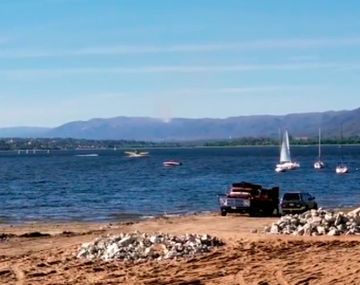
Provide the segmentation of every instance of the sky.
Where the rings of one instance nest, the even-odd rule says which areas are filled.
[[[224,118],[234,116],[262,114],[280,114],[334,110],[354,109],[360,107],[360,1],[312,0],[293,1],[285,0],[111,0],[0,0],[0,127],[27,126],[54,127],[70,121],[121,116],[143,116],[156,117],[168,121],[174,117],[197,118]]]

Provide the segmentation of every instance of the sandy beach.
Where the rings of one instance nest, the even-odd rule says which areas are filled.
[[[0,284],[160,284],[320,284],[360,284],[360,238],[355,236],[327,237],[303,237],[266,235],[262,233],[264,227],[278,218],[266,218],[231,215],[224,217],[214,214],[206,214],[179,217],[159,218],[138,222],[103,224],[80,223],[50,224],[4,225],[0,226]],[[163,261],[157,262],[153,261],[135,265],[119,261],[89,261],[75,257],[80,245],[102,235],[134,231],[150,233],[159,232],[178,234],[190,233],[209,234],[221,238],[226,244],[222,247],[204,255],[191,259]]]

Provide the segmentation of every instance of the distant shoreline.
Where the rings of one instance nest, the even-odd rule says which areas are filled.
[[[21,152],[18,154],[26,154],[27,151],[29,155],[38,152],[38,153],[57,152],[65,152],[69,151],[78,152],[85,152],[108,151],[112,151],[117,152],[136,149],[140,150],[175,149],[214,149],[225,148],[229,149],[244,148],[278,148],[280,145],[232,145],[234,146],[227,145],[209,146],[197,145],[192,146],[143,146],[131,147],[133,146],[125,147],[120,147],[115,150],[112,148],[84,148],[78,149],[74,148],[64,149],[13,149],[0,149],[1,153],[15,153]],[[317,144],[296,144],[291,146],[291,148],[295,148],[300,147],[300,148],[307,147],[317,147]],[[341,147],[353,147],[360,146],[359,142],[354,144],[341,144]],[[322,144],[322,147],[339,147],[339,144]]]
[[[229,148],[252,147],[279,147],[279,139],[272,137],[240,137],[242,138],[220,139],[216,139],[169,141],[162,140],[156,141],[123,140],[101,140],[85,139],[63,138],[0,138],[0,151],[34,152],[39,151],[72,150],[82,150],[87,151],[92,150],[96,151],[103,150],[118,150],[141,149],[168,149],[191,148]],[[335,137],[322,139],[322,146],[336,146],[340,145],[347,146],[355,146],[360,145],[360,136],[354,136],[341,139]],[[291,147],[301,146],[305,147],[318,146],[318,138],[313,138],[299,139],[290,137],[290,143]]]

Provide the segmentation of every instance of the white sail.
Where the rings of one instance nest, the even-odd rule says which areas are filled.
[[[289,162],[291,162],[290,150],[289,141],[288,133],[289,132],[285,131],[283,137],[281,146],[280,157],[280,163]]]

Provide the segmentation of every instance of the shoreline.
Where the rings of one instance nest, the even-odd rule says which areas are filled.
[[[124,227],[146,224],[154,224],[158,223],[166,224],[168,220],[170,225],[174,222],[195,219],[215,220],[226,223],[229,219],[233,221],[240,221],[244,220],[253,227],[257,232],[269,236],[259,228],[259,225],[270,225],[274,221],[278,220],[284,215],[262,216],[249,216],[248,214],[232,213],[226,216],[221,216],[220,211],[204,211],[204,212],[177,214],[167,214],[155,216],[147,216],[144,218],[120,219],[114,220],[90,221],[68,220],[49,220],[18,223],[0,223],[0,233],[12,233],[15,235],[20,235],[33,232],[39,232],[45,234],[59,234],[65,232],[71,232],[101,230],[116,229]],[[329,211],[347,213],[359,207],[346,207],[344,208],[319,208]],[[268,224],[263,223],[268,221]]]
[[[0,220],[0,230],[2,226],[8,226],[13,227],[31,225],[51,225],[82,224],[86,225],[97,224],[122,223],[133,223],[162,218],[166,218],[181,217],[202,215],[211,214],[219,214],[219,211],[211,211],[205,210],[203,211],[193,212],[195,211],[180,213],[169,213],[149,215],[147,214],[142,215],[121,213],[112,218],[93,219],[48,219],[26,220],[21,221],[17,220],[8,220],[4,219]],[[118,217],[121,216],[121,218]]]
[[[180,213],[167,213],[155,215],[151,215],[119,214],[123,218],[113,217],[115,218],[93,219],[95,220],[87,219],[49,219],[27,220],[22,221],[0,220],[0,232],[2,227],[10,227],[17,228],[15,227],[37,226],[51,226],[55,225],[59,226],[64,225],[88,225],[90,226],[94,224],[100,225],[113,224],[140,223],[145,221],[161,219],[177,218],[193,216],[202,216],[206,215],[213,216],[220,216],[220,210],[205,210],[203,211],[193,212],[195,211]],[[337,212],[342,212],[346,213],[360,207],[359,203],[358,205],[349,206],[341,207],[318,207],[320,209]],[[256,216],[251,218],[278,218],[280,217],[275,215],[273,216]],[[249,217],[248,214],[238,214],[230,213],[229,216]]]
[[[94,151],[119,152],[133,149],[144,150],[155,150],[178,149],[206,149],[229,148],[276,148],[280,147],[278,144],[270,145],[250,145],[234,145],[212,146],[197,145],[187,146],[139,146],[119,147],[115,150],[112,148],[99,148],[67,149],[26,149],[0,150],[0,153],[6,153],[4,154],[13,153],[19,154],[18,153],[19,150],[23,152],[27,150],[32,152],[34,150],[40,154],[46,154],[48,150],[52,153],[69,152],[79,152]],[[292,144],[291,146],[292,148],[301,147],[318,147],[317,142],[312,144]],[[342,144],[342,147],[356,147],[360,146],[358,142],[353,144]],[[338,147],[339,143],[334,143],[332,144],[322,144],[323,147]],[[29,155],[33,155],[33,153],[29,153]]]

